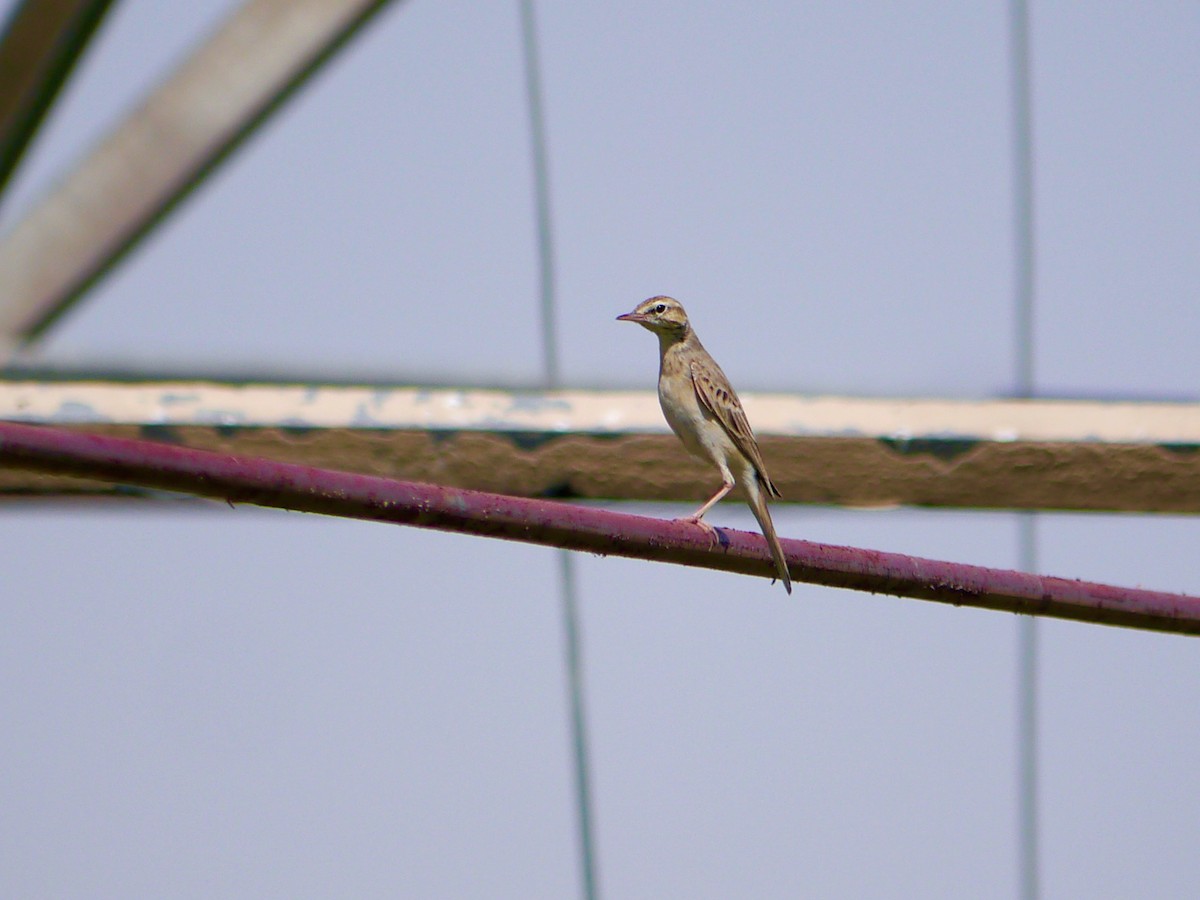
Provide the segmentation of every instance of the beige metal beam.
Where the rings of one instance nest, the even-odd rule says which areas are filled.
[[[193,447],[520,495],[697,501],[711,493],[713,473],[689,458],[666,428],[653,392],[586,391],[522,392],[394,386],[188,383],[67,382],[0,382],[0,419],[67,426],[100,433],[148,437]],[[743,398],[773,478],[789,501],[862,507],[904,505],[960,507],[1178,512],[1200,512],[1200,404],[1041,400],[1016,401],[910,400],[749,394]],[[12,495],[113,492],[113,487],[0,471],[0,492]]]
[[[0,340],[11,348],[36,336],[98,279],[364,23],[388,0],[249,0],[102,142],[0,242]]]

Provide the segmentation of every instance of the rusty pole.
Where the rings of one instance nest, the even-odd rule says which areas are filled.
[[[552,501],[527,499],[209,452],[144,441],[0,422],[0,464],[46,473],[112,481],[242,503],[473,534],[596,553],[660,561],[771,578],[772,566],[764,540],[757,534],[721,528],[719,544],[694,525]],[[1165,632],[1200,635],[1200,597],[1115,586],[796,540],[781,541],[794,580],[974,607]]]

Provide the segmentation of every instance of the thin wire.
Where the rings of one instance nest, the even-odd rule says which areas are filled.
[[[1018,397],[1033,397],[1035,377],[1034,311],[1035,289],[1034,176],[1030,58],[1029,15],[1026,0],[1010,0],[1012,103],[1014,177],[1015,337],[1015,380]],[[1022,617],[1017,624],[1018,851],[1020,896],[1025,900],[1036,900],[1040,896],[1038,805],[1038,624],[1033,617]],[[1038,569],[1037,516],[1033,513],[1020,513],[1018,519],[1018,567],[1031,573]]]
[[[548,387],[559,387],[561,375],[556,323],[556,290],[547,144],[533,0],[519,0],[531,137],[540,278],[541,324],[544,379]],[[568,683],[582,889],[585,900],[596,900],[598,895],[596,874],[581,635],[574,556],[563,549],[558,553],[560,594],[562,606],[566,666]]]
[[[1029,23],[1026,0],[1011,0],[1011,26],[1014,182],[1015,274],[1015,375],[1017,396],[1032,397],[1034,390],[1034,318],[1035,270],[1033,172],[1032,97],[1030,78]]]
[[[537,222],[538,253],[540,272],[541,323],[544,376],[549,387],[557,387],[560,383],[560,366],[556,322],[556,285],[550,199],[548,156],[542,97],[542,89],[533,0],[519,0],[521,19],[530,125]]]
[[[1039,894],[1038,761],[1037,755],[1038,735],[1037,721],[1038,701],[1038,622],[1033,616],[1018,617],[1017,651],[1018,683],[1018,704],[1017,723],[1019,799],[1018,804],[1019,838],[1020,894],[1024,900],[1037,900]],[[1037,515],[1030,513],[1020,513],[1018,523],[1019,565],[1022,570],[1032,572],[1037,570]]]
[[[590,772],[587,733],[581,637],[579,619],[574,558],[571,552],[561,549],[558,554],[564,629],[565,656],[568,678],[572,745],[574,761],[577,819],[581,868],[581,887],[584,900],[594,900],[598,897],[591,801]]]

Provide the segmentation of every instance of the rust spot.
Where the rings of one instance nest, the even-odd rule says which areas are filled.
[[[583,496],[573,489],[569,482],[563,481],[550,485],[538,494],[538,496],[549,499],[578,499]]]
[[[879,438],[880,443],[896,453],[908,456],[929,455],[943,462],[951,462],[968,453],[982,442],[972,439],[941,439],[921,438],[911,439]]]
[[[503,433],[519,449],[528,452],[535,451],[556,440],[558,435],[546,432],[525,432],[515,431]]]
[[[1182,456],[1192,456],[1200,451],[1200,445],[1195,444],[1175,443],[1165,443],[1157,445],[1170,453]]]
[[[310,434],[319,432],[322,430],[311,425],[289,424],[280,425],[280,431],[292,437],[304,437]]]
[[[161,443],[167,443],[177,445],[185,445],[186,443],[178,428],[166,425],[156,425],[151,424],[140,426],[138,430],[139,436],[144,439]]]

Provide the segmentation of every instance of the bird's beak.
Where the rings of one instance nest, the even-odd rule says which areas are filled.
[[[620,315],[615,319],[618,321],[629,321],[637,323],[644,321],[644,317],[639,315],[635,312],[631,312]]]

